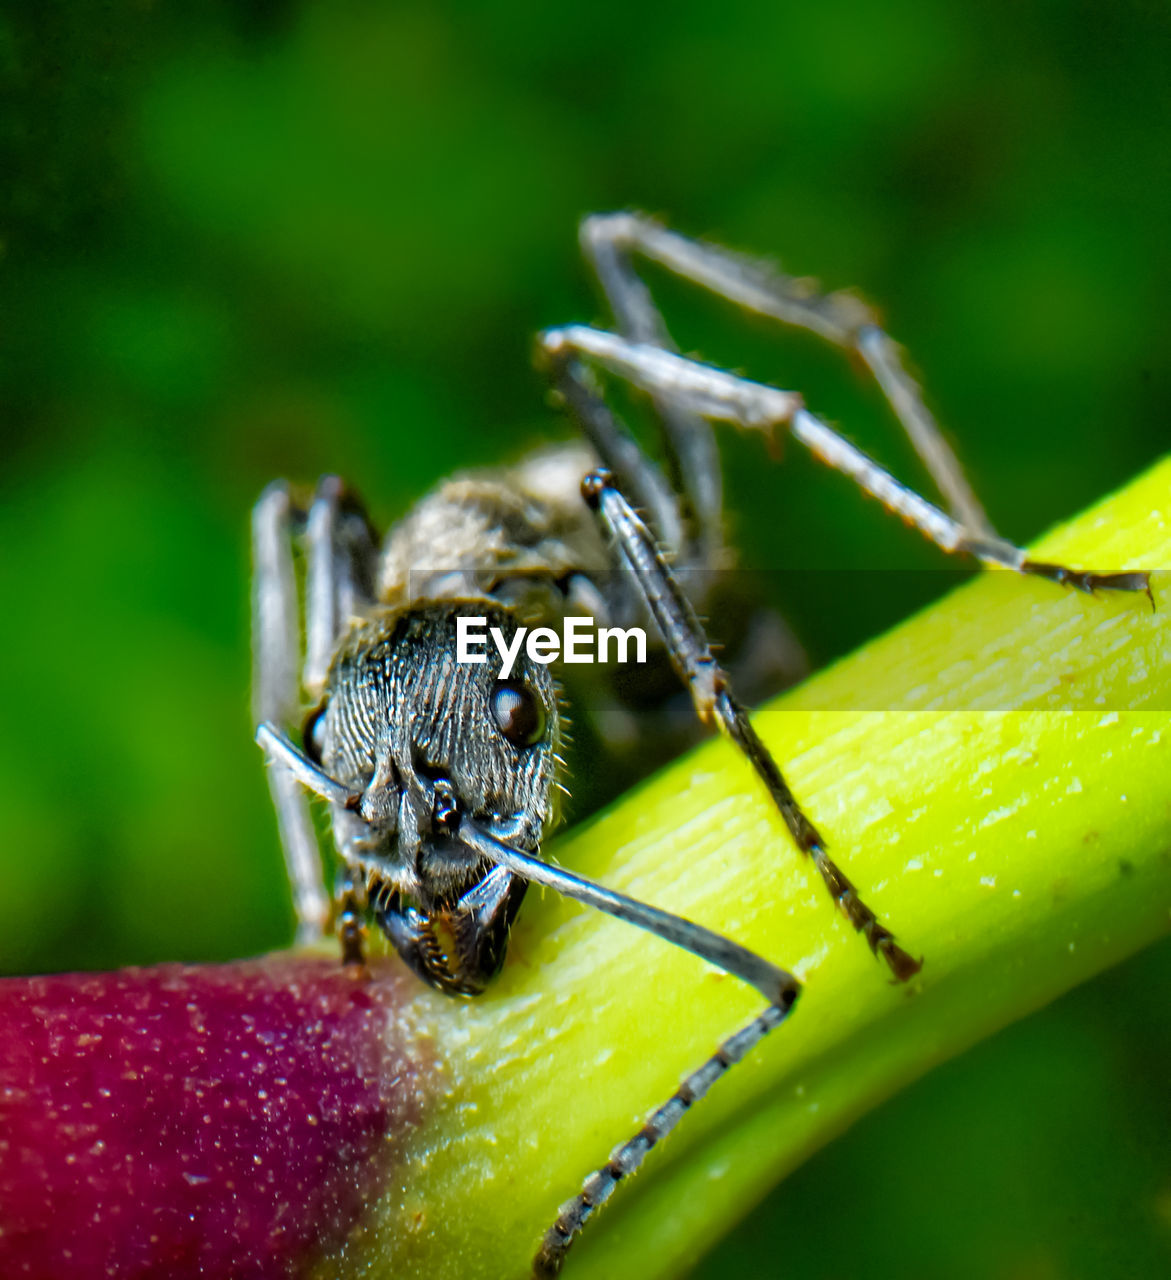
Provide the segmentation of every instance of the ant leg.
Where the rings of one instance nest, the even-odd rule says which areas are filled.
[[[336,922],[335,929],[341,948],[343,965],[348,969],[365,970],[365,915],[368,904],[368,896],[365,885],[355,869],[346,866],[339,877],[334,896],[336,907]]]
[[[304,531],[307,553],[305,593],[306,651],[301,679],[304,690],[314,705],[321,703],[331,661],[339,639],[357,611],[374,600],[378,540],[359,501],[336,475],[321,478],[308,512]],[[340,944],[343,966],[364,969],[364,917],[367,898],[360,876],[348,866],[341,869],[333,898],[333,927]],[[338,839],[337,848],[345,847],[343,839]]]
[[[672,543],[689,563],[715,564],[723,547],[722,478],[718,452],[710,422],[664,394],[652,396],[689,524],[689,545]],[[621,233],[622,215],[586,217],[579,229],[580,246],[615,317],[617,331],[631,342],[677,351],[649,289],[633,269],[630,253],[638,244]],[[630,490],[632,499],[642,505],[638,494]]]
[[[600,396],[590,388],[583,365],[573,359],[553,357],[547,361],[547,374],[554,389],[562,398],[599,458],[617,477],[630,498],[647,516],[656,534],[665,545],[676,551],[682,550],[684,538],[682,515],[676,495],[659,470]]]
[[[254,602],[254,715],[257,723],[295,723],[301,716],[301,687],[316,701],[320,701],[329,662],[339,635],[360,600],[372,598],[376,541],[364,516],[335,477],[323,478],[307,514],[294,505],[287,485],[280,481],[266,488],[253,511]],[[331,917],[320,852],[305,793],[292,772],[279,760],[272,761],[268,775],[297,916],[297,939],[302,942],[317,940],[325,934]],[[306,602],[306,655],[299,679],[300,630],[292,548],[294,538],[303,533],[308,543]],[[353,953],[351,900],[345,894],[339,923],[347,956]]]
[[[618,486],[645,519],[682,582],[694,607],[702,613],[709,608],[715,595],[717,611],[730,599],[719,594],[718,570],[726,566],[718,557],[704,559],[714,546],[709,540],[706,549],[684,544],[678,502],[655,465],[616,420],[596,387],[596,381],[583,363],[567,351],[543,359],[544,371],[603,463],[615,475]],[[798,641],[781,617],[771,610],[756,608],[733,636],[724,635],[724,641],[737,640],[729,663],[741,688],[751,688],[759,701],[791,685],[808,672],[807,659]],[[667,718],[653,728],[654,734],[681,737],[683,721],[692,722],[689,708],[664,708]],[[676,717],[676,710],[682,711],[683,720]]]
[[[256,722],[290,723],[299,715],[298,675],[299,643],[298,607],[291,546],[294,527],[301,520],[283,481],[268,486],[252,511],[252,533],[254,573],[253,608],[253,714]],[[271,759],[267,777],[276,813],[297,920],[297,940],[302,943],[317,940],[325,934],[329,916],[329,902],[324,889],[321,857],[305,793],[290,769],[278,759]]]
[[[645,390],[667,394],[707,417],[770,433],[783,426],[822,462],[850,477],[864,490],[946,552],[971,555],[986,565],[1035,575],[1090,594],[1101,588],[1144,592],[1154,605],[1147,572],[1099,573],[1031,560],[1024,550],[1003,539],[975,535],[964,525],[901,483],[835,430],[804,408],[798,396],[653,347],[630,343],[616,335],[581,325],[544,331],[540,340],[552,359],[574,353]]]
[[[675,668],[690,691],[698,715],[705,724],[717,726],[747,757],[766,787],[799,849],[812,859],[831,896],[856,930],[863,932],[874,954],[882,956],[897,980],[906,981],[917,973],[922,965],[895,943],[893,935],[860,898],[856,888],[828,855],[826,843],[801,808],[768,749],[757,734],[744,708],[733,696],[727,674],[716,661],[704,632],[677,580],[655,546],[649,532],[605,471],[596,471],[583,480],[583,495],[614,541],[664,639]]]
[[[307,548],[306,599],[306,653],[301,683],[314,703],[321,699],[331,659],[341,634],[357,611],[374,599],[378,540],[360,503],[337,476],[325,476],[320,481],[308,514],[305,529]]]
[[[813,333],[860,359],[870,371],[945,500],[949,512],[974,537],[997,538],[957,459],[904,363],[899,345],[880,328],[874,312],[860,299],[847,292],[819,293],[815,282],[790,277],[757,260],[672,232],[652,219],[634,213],[596,214],[583,222],[579,237],[619,318],[619,331],[628,339],[672,349],[664,330],[623,320],[626,315],[655,309],[649,294],[629,262],[635,254],[748,311]]]

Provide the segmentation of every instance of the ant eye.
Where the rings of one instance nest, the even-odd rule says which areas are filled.
[[[522,681],[506,680],[498,682],[490,700],[493,718],[505,738],[518,747],[532,746],[544,735],[546,724],[544,709],[534,692]]]
[[[325,729],[326,709],[324,705],[309,713],[305,721],[302,731],[303,749],[312,762],[321,766],[325,740]]]

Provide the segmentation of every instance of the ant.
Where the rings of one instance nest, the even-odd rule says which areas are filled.
[[[535,1276],[555,1276],[583,1224],[714,1082],[790,1014],[801,988],[793,974],[700,925],[604,888],[540,858],[541,843],[560,819],[563,723],[558,687],[547,665],[519,648],[521,621],[590,618],[605,626],[649,621],[703,723],[724,733],[750,761],[801,853],[809,856],[839,909],[901,983],[913,978],[923,963],[901,947],[837,863],[755,730],[698,618],[706,603],[703,585],[684,591],[682,570],[718,568],[724,561],[721,478],[712,422],[790,436],[947,552],[1091,593],[1100,589],[1151,593],[1146,572],[1096,573],[1033,560],[993,530],[893,342],[864,303],[849,294],[829,294],[719,247],[688,239],[637,213],[587,217],[580,241],[616,319],[615,332],[575,325],[546,330],[538,339],[538,359],[585,441],[542,451],[511,468],[470,473],[442,482],[380,540],[355,495],[335,477],[326,477],[303,508],[283,482],[269,486],[254,509],[256,712],[302,939],[321,937],[334,917],[345,963],[363,965],[363,921],[371,915],[412,970],[439,990],[468,997],[481,993],[503,964],[510,928],[530,883],[542,884],[656,934],[750,983],[767,1007],[719,1047],[561,1209],[533,1261]],[[804,405],[800,396],[680,356],[634,263],[641,257],[747,311],[816,333],[868,368],[945,499],[940,508],[903,485]],[[659,421],[666,469],[651,459],[607,404],[600,390],[604,374],[649,395]],[[334,906],[328,898],[305,791],[329,800],[342,869]],[[464,618],[490,625],[516,655],[506,679],[496,661],[457,661]],[[307,555],[303,660],[292,546],[302,539]],[[280,726],[296,723],[305,700],[312,706],[299,748]]]

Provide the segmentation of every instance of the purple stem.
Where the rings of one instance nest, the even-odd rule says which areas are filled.
[[[402,1139],[422,1118],[431,1066],[396,1016],[412,985],[387,971],[363,982],[342,971],[335,958],[283,954],[224,966],[174,966],[0,981],[0,1277],[42,1280],[144,1280],[148,1277],[259,1280],[300,1277],[359,1225],[399,1157]]]

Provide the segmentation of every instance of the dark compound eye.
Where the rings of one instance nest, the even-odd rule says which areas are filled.
[[[533,690],[521,681],[506,680],[498,682],[491,696],[490,703],[494,719],[501,732],[510,742],[519,747],[528,747],[540,740],[545,733],[546,723],[544,708]]]
[[[302,732],[302,742],[305,753],[316,765],[321,765],[325,739],[325,731],[326,709],[324,705],[311,712],[305,720]]]

